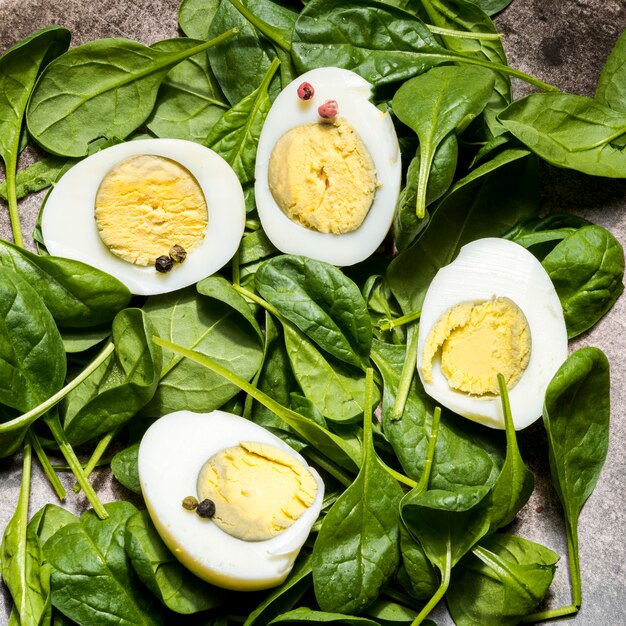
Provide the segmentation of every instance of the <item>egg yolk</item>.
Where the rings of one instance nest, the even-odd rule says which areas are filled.
[[[250,541],[260,541],[272,538],[293,524],[315,501],[317,490],[317,482],[311,473],[292,455],[271,445],[253,442],[242,442],[239,446],[224,449],[209,459],[201,469],[197,484],[198,500],[211,499],[215,505],[215,513],[211,520],[225,532],[239,539]]]
[[[287,216],[306,227],[324,233],[340,234],[356,230],[364,220],[372,204],[377,186],[376,173],[372,159],[355,130],[344,120],[340,119],[333,122],[306,124],[291,129],[278,140],[270,156],[268,175],[269,186],[275,201]]]
[[[476,396],[499,395],[498,374],[503,374],[508,389],[512,389],[521,377],[528,364],[531,350],[531,339],[529,325],[521,309],[511,299],[500,297],[479,303],[461,303],[446,311],[437,322],[429,334],[424,347],[421,367],[424,380],[431,384],[433,360],[440,353],[441,370],[452,389]]]
[[[173,245],[177,245],[189,252],[199,245],[204,237],[208,221],[208,211],[203,191],[194,176],[184,167],[171,159],[154,155],[138,155],[122,161],[109,171],[103,179],[97,192],[95,203],[95,217],[100,237],[113,254],[131,263],[145,266],[154,264],[157,258],[168,254]]]

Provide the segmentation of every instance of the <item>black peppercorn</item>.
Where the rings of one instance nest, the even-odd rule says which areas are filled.
[[[198,505],[196,509],[197,514],[201,517],[206,518],[210,518],[214,516],[216,511],[215,505],[213,501],[209,499],[203,499]]]
[[[170,272],[173,266],[173,261],[169,256],[163,255],[157,258],[155,262],[155,268],[158,272],[163,273]]]

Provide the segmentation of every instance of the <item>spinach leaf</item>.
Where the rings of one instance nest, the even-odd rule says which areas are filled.
[[[407,170],[405,186],[400,193],[394,220],[394,234],[396,246],[399,251],[406,249],[428,223],[428,216],[426,212],[423,220],[419,219],[416,214],[417,195],[420,167],[420,154],[419,150],[410,162]],[[442,196],[451,186],[456,169],[458,153],[458,142],[455,133],[450,133],[436,146],[427,182],[425,206],[427,206]]]
[[[624,31],[619,38],[614,48],[607,59],[598,81],[595,98],[604,104],[618,111],[626,111],[626,31]]]
[[[37,534],[28,523],[28,504],[30,495],[32,460],[31,446],[27,444],[24,448],[22,481],[16,510],[5,528],[0,549],[0,573],[14,600],[14,606],[10,622],[14,624],[32,624],[49,623],[51,607],[50,584],[50,568],[45,562]]]
[[[258,624],[267,624],[275,617],[291,609],[311,585],[311,561],[310,554],[299,558],[296,564],[284,583],[269,593],[264,600],[249,614],[243,626],[254,626]]]
[[[415,131],[419,139],[420,165],[416,195],[416,214],[419,219],[425,216],[427,183],[436,149],[449,134],[456,130],[464,127],[483,110],[493,90],[495,74],[483,68],[470,67],[444,66],[432,69],[426,73],[406,81],[394,95],[392,103],[393,111],[397,118]]]
[[[191,614],[220,606],[227,597],[224,591],[216,588],[193,575],[176,559],[163,542],[153,524],[147,510],[135,512],[127,521],[125,532],[125,549],[135,571],[143,583],[171,610],[181,614]]]
[[[232,167],[242,184],[248,183],[254,180],[254,167],[256,156],[256,151],[263,124],[271,105],[268,93],[269,84],[280,63],[275,59],[270,65],[257,89],[245,97],[222,115],[214,125],[206,140],[206,144],[224,158]]]
[[[372,358],[383,378],[382,420],[384,432],[407,475],[415,480],[420,480],[424,467],[423,461],[426,452],[435,404],[425,393],[418,376],[414,376],[403,416],[398,420],[391,419],[392,412],[405,357],[406,347],[374,341],[372,353]],[[492,485],[498,477],[502,463],[502,453],[498,445],[485,435],[483,429],[444,411],[440,422],[435,455],[429,483],[432,488],[453,491],[462,486]]]
[[[284,326],[285,344],[294,375],[305,395],[325,417],[332,421],[341,422],[351,422],[358,418],[364,411],[363,401],[365,384],[365,377],[362,372],[349,367],[339,362],[326,359],[304,335],[287,322]],[[374,392],[374,403],[378,403],[379,396],[377,388]]]
[[[443,596],[449,587],[452,568],[477,542],[489,530],[489,487],[459,487],[454,492],[441,490],[430,490],[423,492],[415,489],[407,494],[402,500],[401,509],[402,520],[410,531],[421,543],[429,559],[439,570],[442,578],[438,590],[431,598],[415,620],[414,624],[420,624]]]
[[[432,596],[437,590],[439,582],[432,565],[428,559],[420,542],[411,534],[402,521],[400,527],[400,548],[402,563],[397,575],[399,581],[411,596],[425,601]]]
[[[534,475],[525,465],[519,450],[505,381],[502,375],[498,373],[498,377],[506,435],[506,457],[498,478],[492,487],[490,513],[490,533],[509,524],[528,500],[534,489]]]
[[[134,573],[124,549],[124,531],[127,521],[136,511],[135,507],[127,502],[120,501],[104,505],[110,517],[100,521],[91,510],[83,514],[78,522],[64,526],[49,538],[44,545],[44,554],[52,569],[52,604],[71,620],[84,624],[115,625],[122,623],[151,626],[162,623],[157,607],[148,596]]]
[[[111,329],[109,324],[106,324],[85,329],[62,329],[61,334],[65,351],[67,353],[78,353],[83,352],[97,345],[110,336]]]
[[[390,264],[386,276],[390,287],[405,314],[420,310],[428,286],[439,269],[453,260],[465,243],[483,237],[502,235],[522,220],[535,216],[538,211],[538,181],[537,162],[533,159],[526,159],[528,151],[511,149],[498,154],[491,160],[481,165],[455,184],[448,194],[439,203],[428,225],[414,245],[397,256]]]
[[[385,469],[376,454],[373,443],[371,410],[374,386],[372,376],[372,369],[368,369],[366,374],[363,446],[363,458],[359,473],[354,481],[335,502],[324,518],[313,549],[312,562],[315,595],[321,610],[330,612],[359,613],[377,598],[381,590],[388,582],[399,564],[399,507],[402,491],[398,483]]]
[[[136,443],[115,454],[110,463],[111,470],[116,479],[125,487],[134,493],[141,494],[141,489],[138,470],[138,459],[139,443]]]
[[[66,372],[66,361],[62,340],[52,317],[35,289],[11,270],[0,271],[0,402],[21,412],[29,411],[57,392],[63,385]],[[26,420],[18,418],[0,425],[0,457],[10,456],[18,449],[29,426],[38,416]]]
[[[292,624],[304,624],[311,623],[315,624],[328,623],[334,623],[349,626],[377,626],[379,622],[363,617],[358,617],[346,615],[339,613],[331,613],[314,610],[304,607],[300,607],[291,611],[284,613],[273,620],[268,624],[279,624],[283,623]]]
[[[48,65],[38,82],[30,100],[27,113],[28,128],[32,138],[48,151],[54,154],[77,157],[88,155],[91,144],[100,137],[124,139],[148,118],[154,106],[159,86],[170,70],[178,63],[231,37],[235,33],[231,32],[198,45],[192,40],[186,49],[175,52],[161,51],[129,40],[119,39],[101,39],[92,41],[72,49]]]
[[[278,251],[261,228],[245,234],[241,241],[239,252],[241,265],[255,262],[266,258],[267,257],[275,255]]]
[[[511,4],[512,0],[470,0],[479,6],[488,15],[493,15],[503,10],[510,4]]]
[[[173,137],[203,143],[215,123],[229,106],[221,92],[219,84],[213,74],[206,54],[201,53],[187,59],[172,68],[166,76],[159,89],[155,106],[146,122],[148,129],[158,137]],[[176,52],[187,49],[190,45],[185,39],[177,38],[155,43],[152,48],[165,52]],[[199,39],[195,44],[200,44]]]
[[[106,273],[81,262],[59,257],[37,255],[4,241],[0,241],[0,266],[15,271],[37,291],[59,326],[79,328],[88,327],[108,322],[129,303],[131,295],[128,289],[118,280]]]
[[[162,358],[161,351],[151,340],[154,333],[153,326],[142,310],[134,308],[121,311],[113,321],[112,334],[115,352],[84,381],[67,395],[63,403],[63,426],[68,439],[74,445],[82,443],[122,425],[151,400],[159,382]]]
[[[559,557],[552,550],[524,538],[506,534],[496,534],[482,539],[472,552],[465,557],[454,570],[450,589],[445,597],[456,626],[471,626],[478,624],[485,626],[513,626],[534,609],[544,597],[553,579]]]
[[[357,286],[338,269],[332,265],[304,257],[288,255],[280,255],[262,264],[254,276],[257,292],[279,311],[282,316],[291,322],[320,347],[335,357],[357,367],[362,367],[369,354],[372,337],[371,323],[365,302]]]
[[[424,0],[424,7],[432,23],[438,27],[472,33],[497,33],[496,28],[491,20],[476,0]],[[447,36],[443,34],[442,40],[447,48],[458,53],[498,64],[507,65],[507,60],[502,41],[498,39],[476,39],[469,37],[461,37]],[[497,114],[511,102],[512,97],[510,79],[507,75],[500,73],[494,75],[494,89],[485,108],[485,114],[487,125],[493,136],[499,136],[504,130],[495,118]]]
[[[560,167],[568,168],[592,175],[619,178],[626,177],[626,151],[615,141],[626,132],[626,112],[614,110],[594,99],[563,93],[536,93],[515,101],[499,114],[498,119],[511,133],[547,162]]]
[[[624,289],[623,281],[624,271],[624,251],[620,243],[608,230],[596,225],[590,225],[582,227],[564,239],[543,259],[542,263],[553,283],[562,305],[569,339],[574,337],[588,329],[601,319],[612,306]]]
[[[573,607],[579,608],[582,601],[582,588],[578,550],[578,518],[585,503],[595,487],[607,454],[609,437],[610,403],[609,391],[610,387],[608,359],[601,350],[591,347],[584,347],[571,354],[552,379],[546,392],[543,417],[548,439],[550,468],[553,484],[563,507],[567,535]]]
[[[261,364],[262,346],[256,330],[248,324],[242,325],[238,319],[239,315],[231,306],[197,295],[192,288],[149,298],[144,306],[144,310],[159,336],[218,360],[221,364],[247,380],[251,379]],[[154,397],[144,410],[147,415],[158,416],[174,411],[184,409],[200,412],[206,412],[218,408],[237,393],[237,387],[224,381],[222,377],[197,364],[167,351],[164,355],[161,379]]]
[[[207,39],[210,25],[220,4],[220,0],[182,0],[179,6],[178,15],[178,21],[181,29],[187,37],[198,39]]]
[[[16,244],[21,247],[23,243],[17,205],[16,182],[17,159],[21,148],[22,129],[25,112],[39,73],[50,60],[67,50],[71,36],[68,29],[52,26],[35,32],[13,46],[0,57],[0,158],[4,161],[6,174],[7,194],[11,223]]]
[[[15,194],[18,200],[30,194],[45,189],[55,183],[68,170],[74,165],[75,161],[68,159],[52,156],[48,156],[17,172],[15,180],[16,185]],[[6,201],[8,200],[7,189],[7,183],[3,181],[0,185],[0,197]]]

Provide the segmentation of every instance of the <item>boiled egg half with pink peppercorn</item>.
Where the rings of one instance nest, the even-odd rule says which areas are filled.
[[[398,141],[390,116],[370,103],[371,85],[357,74],[345,69],[326,67],[309,71],[292,82],[276,98],[265,121],[257,150],[255,193],[259,216],[264,229],[272,243],[282,252],[307,256],[339,266],[348,266],[366,259],[380,246],[391,225],[400,188],[401,165]]]

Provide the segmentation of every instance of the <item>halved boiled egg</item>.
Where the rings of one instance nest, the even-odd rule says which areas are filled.
[[[265,121],[258,145],[255,174],[255,195],[259,216],[264,229],[272,243],[283,252],[306,256],[340,266],[352,265],[370,256],[381,244],[391,225],[400,187],[401,165],[398,142],[393,124],[388,114],[370,103],[371,85],[357,74],[345,69],[325,67],[309,71],[292,82],[276,98]]]
[[[138,466],[142,492],[150,515],[161,537],[179,561],[200,578],[220,587],[242,591],[266,589],[281,584],[291,570],[298,554],[321,510],[325,487],[319,475],[300,454],[267,430],[239,416],[217,410],[206,414],[181,411],[161,417],[148,429],[140,444]]]
[[[428,289],[421,312],[418,340],[417,370],[426,392],[443,406],[467,418],[494,428],[505,428],[497,377],[499,373],[505,377],[515,429],[523,429],[541,416],[546,387],[567,356],[567,334],[561,305],[551,280],[539,261],[523,247],[506,239],[486,238],[469,243],[462,247],[457,258],[438,272]]]
[[[135,294],[148,295],[172,291],[192,284],[220,269],[237,251],[245,226],[245,206],[242,188],[234,172],[225,160],[213,151],[197,143],[175,139],[142,139],[112,146],[90,156],[77,164],[62,177],[51,191],[44,205],[41,224],[43,239],[50,254],[80,260],[115,276]]]

